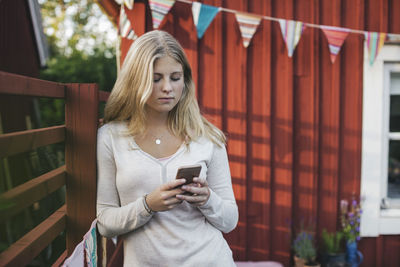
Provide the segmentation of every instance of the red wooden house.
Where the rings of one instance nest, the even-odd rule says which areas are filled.
[[[240,220],[237,228],[226,236],[237,260],[276,260],[288,267],[292,262],[292,240],[302,222],[309,222],[318,237],[324,228],[332,231],[340,229],[340,199],[350,199],[354,195],[364,199],[364,209],[361,225],[362,239],[358,245],[365,257],[361,266],[400,266],[400,228],[396,184],[398,177],[396,146],[400,138],[396,129],[398,112],[396,102],[399,94],[400,51],[395,39],[385,44],[371,67],[364,49],[364,36],[353,31],[346,39],[335,62],[331,63],[327,40],[320,29],[309,27],[304,31],[292,58],[287,56],[287,50],[279,25],[274,21],[262,20],[248,48],[243,47],[241,35],[234,14],[221,11],[212,22],[202,38],[198,40],[192,18],[190,1],[176,1],[160,28],[173,34],[183,45],[191,63],[197,86],[199,103],[204,114],[228,135],[228,149],[235,194],[240,210]],[[58,266],[81,239],[95,216],[95,193],[96,179],[95,154],[98,102],[106,100],[106,94],[99,92],[95,85],[63,84],[48,82],[0,72],[0,93],[10,95],[27,95],[66,99],[66,124],[42,129],[0,135],[0,158],[41,146],[66,140],[66,165],[0,195],[20,201],[15,209],[22,210],[44,196],[66,184],[67,190],[67,203],[0,255],[0,266],[24,266],[65,229],[67,233],[67,249],[53,266]],[[360,31],[400,33],[400,2],[392,0],[228,0],[207,0],[202,3],[228,9],[277,18],[297,20],[318,25],[338,26]],[[126,11],[138,36],[152,29],[151,12],[147,0],[136,0],[132,11]],[[113,0],[97,0],[117,26],[120,6]],[[121,58],[125,55],[131,41],[122,39]],[[110,256],[112,262],[119,255]]]
[[[241,34],[234,15],[223,10],[216,16],[201,39],[197,39],[190,1],[176,1],[159,28],[174,34],[184,47],[191,63],[197,85],[198,100],[205,115],[228,134],[228,148],[235,193],[240,209],[240,224],[227,238],[237,260],[276,260],[289,265],[291,258],[291,242],[301,221],[311,221],[318,238],[324,227],[330,231],[340,229],[339,201],[354,196],[363,198],[364,211],[361,224],[362,239],[358,244],[365,257],[363,266],[400,266],[400,217],[397,203],[399,195],[389,193],[400,189],[387,181],[391,177],[400,155],[395,153],[398,140],[395,126],[397,118],[396,103],[400,71],[399,43],[395,41],[385,43],[373,66],[369,67],[367,54],[364,50],[364,36],[356,31],[400,33],[400,2],[387,0],[356,0],[352,1],[330,0],[283,0],[237,0],[233,1],[205,0],[199,2],[216,7],[308,23],[342,27],[354,30],[347,37],[334,63],[331,63],[327,40],[321,29],[308,27],[303,33],[292,58],[288,57],[285,43],[278,23],[270,20],[262,20],[247,49],[243,46]],[[147,0],[136,0],[133,10],[125,9],[137,35],[153,29],[150,7]],[[113,0],[98,0],[103,9],[117,26],[120,6]],[[121,55],[123,59],[132,41],[122,38]]]

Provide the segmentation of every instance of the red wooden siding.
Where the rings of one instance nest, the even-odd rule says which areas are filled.
[[[364,37],[358,34],[349,34],[334,64],[330,60],[327,40],[320,29],[306,28],[292,58],[287,57],[287,51],[278,23],[262,20],[248,48],[244,49],[238,25],[233,14],[220,12],[207,30],[203,38],[197,41],[190,5],[176,1],[161,27],[175,36],[185,48],[192,66],[197,84],[199,102],[205,115],[228,134],[228,149],[235,193],[240,210],[240,221],[238,226],[227,238],[237,260],[279,260],[287,266],[291,263],[291,241],[293,230],[298,228],[301,220],[312,222],[319,235],[324,227],[332,231],[339,228],[338,207],[340,199],[360,193],[363,69],[363,53]],[[281,18],[298,20],[311,23],[345,27],[361,30],[400,33],[400,1],[382,0],[247,0],[225,1],[221,0],[206,0],[201,3]],[[378,238],[364,238],[359,245],[365,257],[363,266],[400,266],[400,236],[382,236]],[[135,1],[147,6],[146,13],[131,19],[139,23],[134,30],[151,30],[151,16],[146,1]]]

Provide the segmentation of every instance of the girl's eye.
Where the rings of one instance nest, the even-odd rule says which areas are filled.
[[[152,80],[156,83],[160,81],[162,79],[160,78],[155,78]]]
[[[171,77],[171,80],[174,81],[178,81],[182,78],[180,77]]]

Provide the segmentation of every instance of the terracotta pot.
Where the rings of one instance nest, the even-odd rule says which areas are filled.
[[[304,267],[305,265],[305,260],[296,256],[294,256],[294,259],[295,267]]]

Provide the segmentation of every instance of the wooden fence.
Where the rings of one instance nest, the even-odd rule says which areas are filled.
[[[65,165],[58,168],[18,186],[0,195],[0,200],[14,203],[11,207],[1,210],[0,222],[5,221],[33,204],[66,185],[66,203],[46,219],[0,254],[0,266],[24,266],[28,264],[58,236],[61,232],[66,231],[66,250],[52,266],[59,266],[67,256],[71,254],[89,228],[96,215],[96,138],[98,123],[98,113],[99,101],[105,101],[108,97],[108,93],[99,91],[97,84],[65,84],[50,82],[4,72],[0,72],[0,94],[6,94],[26,96],[65,99],[65,125],[10,133],[0,135],[0,158],[6,157],[20,153],[33,150],[40,147],[65,141]]]

